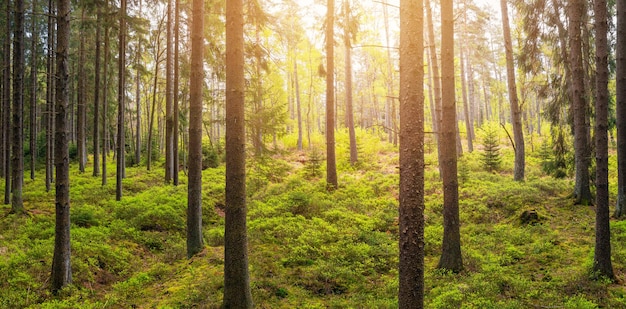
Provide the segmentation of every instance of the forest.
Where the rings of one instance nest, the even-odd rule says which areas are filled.
[[[0,119],[0,186],[4,191],[0,212],[0,308],[608,308],[626,308],[626,1],[541,0],[280,0],[0,0]]]

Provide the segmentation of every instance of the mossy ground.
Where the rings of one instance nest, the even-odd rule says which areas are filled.
[[[45,192],[42,173],[38,173],[35,181],[25,180],[24,197],[29,216],[11,215],[7,205],[0,206],[0,308],[218,308],[221,303],[223,283],[223,245],[224,165],[203,172],[203,212],[205,251],[191,259],[185,259],[186,178],[181,174],[181,186],[163,185],[162,169],[147,172],[144,167],[129,167],[124,182],[124,196],[121,202],[114,202],[114,173],[107,186],[101,187],[100,177],[92,177],[89,169],[82,175],[73,163],[71,173],[72,263],[74,284],[57,297],[48,293],[54,236],[54,191]],[[397,244],[397,153],[393,146],[359,130],[359,165],[350,167],[345,131],[337,135],[339,188],[332,193],[326,192],[322,164],[320,177],[307,164],[308,152],[296,153],[294,136],[283,138],[280,153],[262,160],[250,159],[248,165],[248,229],[252,294],[257,308],[396,308],[398,251]],[[513,153],[507,146],[502,148],[502,164],[499,172],[485,172],[480,162],[480,150],[465,155],[459,166],[462,252],[466,269],[457,275],[436,270],[442,238],[442,191],[437,168],[434,142],[427,140],[425,197],[426,283],[426,307],[434,308],[626,308],[626,221],[611,221],[613,264],[618,280],[614,282],[590,280],[594,241],[594,207],[576,206],[569,197],[574,184],[568,179],[555,179],[542,173],[538,147],[527,153],[526,181],[521,183],[512,181]],[[523,210],[534,210],[540,215],[540,224],[522,225],[518,219]],[[611,192],[615,192],[616,161],[611,157]],[[313,136],[316,147],[323,147],[322,136]]]

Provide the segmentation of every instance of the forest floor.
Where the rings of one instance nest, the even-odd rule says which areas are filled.
[[[56,297],[49,294],[49,280],[54,240],[54,190],[45,191],[42,171],[37,172],[35,180],[25,179],[24,198],[28,216],[9,215],[10,205],[0,205],[0,308],[220,308],[223,287],[224,165],[203,171],[203,214],[205,250],[188,260],[185,249],[186,177],[182,175],[180,186],[164,185],[162,167],[147,172],[144,166],[127,168],[122,201],[115,202],[114,165],[109,166],[109,184],[102,186],[100,177],[93,177],[90,168],[82,175],[72,163],[71,182],[71,222],[73,284]],[[398,270],[398,200],[397,152],[393,146],[371,135],[359,132],[359,163],[355,168],[348,165],[347,134],[339,133],[337,142],[339,187],[335,192],[326,192],[323,161],[317,161],[315,151],[284,151],[262,159],[249,159],[247,181],[249,258],[252,293],[256,308],[397,308]],[[611,220],[613,266],[617,277],[617,282],[591,280],[594,240],[594,207],[574,205],[570,196],[573,186],[571,178],[557,179],[544,175],[539,147],[528,147],[525,182],[512,181],[513,153],[506,146],[501,149],[503,161],[499,172],[486,172],[482,166],[480,149],[463,156],[459,163],[461,234],[464,270],[457,274],[436,270],[442,239],[442,191],[436,164],[433,142],[426,144],[425,225],[425,296],[427,308],[626,308],[626,221]],[[615,202],[615,159],[611,156],[611,207]],[[519,217],[526,211],[537,213],[538,219],[527,225]],[[283,144],[290,145],[294,142],[286,138]]]

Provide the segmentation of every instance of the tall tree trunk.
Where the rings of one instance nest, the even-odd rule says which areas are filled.
[[[617,63],[616,84],[616,107],[617,129],[617,146],[618,168],[618,187],[617,202],[614,217],[621,217],[626,215],[626,3],[623,1],[617,1],[617,35],[616,58]]]
[[[85,54],[85,47],[84,49],[85,41],[85,9],[83,5],[81,16],[80,29],[79,62],[78,65],[78,73],[77,110],[76,108],[77,116],[77,148],[80,174],[85,172],[86,158],[86,95]]]
[[[518,100],[515,73],[513,57],[513,53],[511,36],[509,23],[507,1],[505,0],[500,0],[502,15],[503,30],[507,68],[507,77],[508,93],[510,104],[515,146],[515,157],[514,180],[519,181],[524,181],[525,161],[525,149],[521,116],[521,109]]]
[[[224,239],[224,287],[223,308],[253,308],[249,278],[246,216],[247,212],[246,203],[245,128],[245,114],[244,110],[245,84],[244,71],[243,0],[238,0],[226,1],[226,90],[226,162],[225,232]]]
[[[454,57],[454,27],[453,0],[441,0],[442,36],[442,61],[442,98],[441,153],[442,176],[444,197],[443,213],[444,231],[441,257],[439,261],[438,268],[459,272],[463,268],[460,239],[460,227],[458,193],[457,162],[457,128],[455,96]]]
[[[165,132],[165,182],[169,184],[172,180],[174,162],[173,161],[173,94],[173,70],[172,29],[173,22],[172,11],[172,0],[168,0],[167,8],[166,37],[166,84],[165,88],[166,100],[166,117],[165,121],[166,125]]]
[[[46,78],[47,82],[46,93],[46,113],[45,117],[46,129],[46,158],[45,163],[46,175],[45,180],[46,192],[50,191],[52,179],[53,162],[54,116],[54,67],[54,27],[53,20],[54,10],[53,6],[54,4],[53,0],[48,0],[47,43],[47,57]]]
[[[203,247],[202,230],[202,111],[202,99],[204,74],[203,69],[203,46],[204,1],[200,0],[193,0],[191,35],[191,53],[190,92],[189,119],[189,163],[188,186],[187,231],[187,256],[190,257],[201,251]]]
[[[350,19],[350,12],[349,1],[344,0],[345,19],[344,30],[345,63],[345,73],[346,111],[347,125],[349,133],[350,153],[350,162],[353,167],[357,163],[358,159],[355,128],[354,124],[353,105],[352,82],[352,71],[351,40],[351,36],[349,26],[351,24]]]
[[[5,190],[4,191],[4,204],[8,205],[11,201],[11,135],[11,78],[11,29],[11,1],[6,1],[6,28],[4,45],[3,70],[2,68],[3,76],[3,140],[4,160],[2,163],[4,167]]]
[[[139,165],[141,158],[141,100],[140,95],[141,83],[141,73],[139,67],[142,49],[141,41],[138,37],[137,42],[136,59],[137,63],[136,78],[136,126],[135,149],[135,164]],[[142,12],[142,1],[140,0],[139,3],[139,11]]]
[[[124,127],[125,89],[125,65],[126,61],[125,57],[126,49],[126,0],[121,0],[119,37],[118,70],[118,108],[117,131],[117,146],[116,194],[116,200],[120,202],[122,195],[122,180],[124,175],[125,155],[125,132]]]
[[[24,0],[15,0],[14,5],[15,15],[14,26],[13,49],[13,95],[12,118],[11,124],[12,126],[12,160],[11,158],[12,172],[11,191],[12,197],[11,201],[12,207],[11,213],[24,213],[24,209],[22,193],[24,172],[23,136],[24,78],[25,59],[24,52],[24,11],[25,9]]]
[[[100,67],[101,63],[100,59],[101,55],[101,18],[100,9],[98,9],[96,14],[97,18],[95,27],[96,27],[95,47],[94,90],[93,120],[93,176],[96,177],[100,175],[100,163],[99,159],[100,143],[99,137],[100,137],[99,123],[100,87]]]
[[[172,131],[173,139],[172,143],[173,145],[173,166],[172,175],[173,185],[177,186],[179,183],[179,114],[179,43],[179,36],[180,28],[179,30],[180,15],[179,0],[175,0],[175,4],[174,11],[175,15],[174,26],[174,55],[173,62],[174,60],[173,91],[173,133]]]
[[[464,48],[461,41],[460,52],[461,79],[464,117],[466,129],[466,133],[468,148],[469,153],[473,152],[473,148],[472,127],[473,126],[469,109],[468,99],[467,92],[467,81],[465,69],[466,65],[465,53]]]
[[[68,127],[67,119],[68,113],[69,93],[68,89],[69,79],[68,67],[70,32],[70,0],[57,0],[58,15],[56,19],[58,32],[56,52],[57,62],[56,104],[55,131],[55,156],[56,182],[55,187],[56,191],[55,204],[56,217],[55,228],[55,242],[51,278],[51,291],[56,295],[62,288],[72,282],[72,275],[70,259],[70,209]]]
[[[583,67],[581,28],[583,24],[582,16],[585,9],[585,2],[582,0],[574,0],[569,2],[569,13],[570,20],[568,33],[570,40],[570,62],[572,66],[572,94],[572,105],[574,124],[575,171],[576,169],[574,196],[576,204],[586,205],[592,202],[592,198],[590,188],[589,170],[591,158],[591,152],[588,138],[587,117],[587,104],[585,94],[585,88],[584,84],[585,74]]]
[[[147,152],[147,170],[151,170],[153,137],[153,130],[154,122],[156,107],[156,97],[158,86],[158,81],[159,65],[161,61],[160,55],[161,55],[160,45],[159,43],[160,41],[161,27],[163,23],[163,19],[159,24],[159,28],[157,32],[157,36],[155,42],[156,46],[155,51],[155,68],[152,98],[152,106],[150,112],[150,116],[148,126]]]
[[[35,168],[37,157],[37,145],[36,141],[37,137],[37,98],[38,84],[37,59],[38,55],[37,48],[37,44],[39,39],[38,35],[36,18],[37,14],[37,7],[38,5],[37,0],[33,0],[32,5],[31,30],[32,35],[31,44],[31,84],[30,107],[30,115],[29,119],[30,125],[29,135],[30,151],[30,179],[35,180]]]
[[[424,105],[423,82],[424,77],[423,60],[423,5],[421,0],[401,0],[400,5],[400,136],[400,170],[399,223],[400,227],[399,244],[400,251],[399,274],[399,308],[423,308],[424,298]]]
[[[299,81],[297,61],[297,56],[294,56],[294,78],[295,82],[296,102],[297,115],[298,127],[298,136],[297,149],[301,151],[303,148],[303,137],[302,124],[301,105],[301,101]]]
[[[334,0],[327,0],[326,42],[326,60],[327,64],[326,83],[326,128],[327,164],[326,169],[327,173],[326,180],[328,189],[333,190],[337,188],[338,184],[336,167],[335,144],[335,113],[334,106],[335,102],[334,89],[334,8]]]
[[[432,15],[432,10],[430,4],[430,0],[425,1],[428,30],[428,34],[430,62],[432,69],[433,88],[435,108],[434,128],[438,140],[440,139],[441,121],[441,106],[442,102],[441,93],[441,77],[439,72],[439,68],[434,31],[434,25]],[[440,148],[438,143],[438,152],[441,152]]]
[[[609,78],[608,61],[608,9],[606,0],[594,0],[594,6],[596,39],[595,37],[596,61],[596,100],[595,104],[596,114],[595,140],[596,144],[596,204],[595,245],[593,271],[598,276],[613,279],[614,276],[611,259],[610,231],[608,165],[608,105],[609,97],[608,82]]]
[[[107,122],[108,116],[108,73],[109,61],[110,57],[109,36],[109,28],[105,20],[104,43],[104,53],[103,74],[104,80],[103,84],[102,113],[102,136],[103,140],[102,151],[102,186],[105,186],[107,183],[107,165],[108,147],[109,131]],[[105,7],[105,12],[109,11]]]

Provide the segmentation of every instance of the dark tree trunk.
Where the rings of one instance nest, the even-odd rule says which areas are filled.
[[[12,213],[24,213],[24,209],[22,193],[24,170],[23,141],[23,134],[24,72],[25,65],[24,46],[24,14],[25,6],[23,0],[15,0],[14,5],[15,14],[14,23],[13,52],[13,95],[12,118],[11,122],[12,130],[12,157],[11,162],[12,168],[11,195]]]
[[[503,32],[505,44],[505,49],[507,69],[507,76],[508,94],[510,103],[515,149],[515,157],[514,180],[519,181],[524,181],[525,161],[525,149],[521,116],[521,109],[518,102],[515,72],[513,57],[513,52],[510,29],[509,23],[507,1],[505,0],[501,0],[502,21],[503,25]]]
[[[355,128],[354,124],[353,105],[352,82],[352,71],[351,40],[351,36],[349,27],[350,23],[350,12],[349,1],[344,0],[345,19],[344,32],[345,62],[345,73],[346,111],[347,125],[349,133],[350,153],[350,162],[353,166],[357,163],[358,159]]]
[[[51,279],[51,289],[53,294],[57,294],[62,288],[72,282],[72,275],[70,259],[70,210],[69,177],[68,124],[67,122],[69,97],[68,85],[69,81],[68,63],[69,53],[70,29],[70,0],[57,0],[58,11],[57,24],[58,33],[56,51],[57,62],[56,87],[55,145],[56,193],[55,208],[56,212],[55,241]]]
[[[253,308],[250,286],[248,263],[247,235],[246,218],[246,194],[245,141],[245,117],[244,108],[245,82],[244,75],[243,0],[226,1],[226,136],[226,185],[225,208],[224,263],[224,293],[223,308]]]
[[[38,2],[33,0],[32,5],[31,30],[32,35],[31,46],[31,86],[29,119],[30,125],[29,135],[30,155],[30,179],[35,180],[35,168],[37,157],[37,145],[36,141],[37,135],[37,99],[38,83],[37,60],[38,54],[37,49],[38,35],[36,19]]]
[[[400,161],[399,224],[400,233],[399,245],[400,251],[399,274],[399,308],[423,308],[424,304],[424,105],[423,82],[424,77],[423,60],[423,5],[421,0],[401,0],[400,5],[400,136]]]
[[[109,133],[108,130],[108,121],[107,123],[108,115],[108,71],[110,55],[109,34],[109,27],[105,21],[104,42],[104,50],[103,73],[104,80],[103,82],[102,113],[102,138],[103,142],[102,149],[102,186],[105,186],[107,183],[107,168],[108,144]],[[105,12],[107,11],[105,8]]]
[[[168,0],[167,9],[166,36],[166,84],[165,88],[166,100],[166,117],[165,121],[166,125],[165,136],[165,182],[169,184],[172,180],[173,174],[173,147],[174,149],[173,140],[173,75],[173,66],[172,35],[173,37],[172,28],[173,23],[172,10],[172,0]]]
[[[569,13],[570,21],[569,25],[570,53],[570,62],[572,66],[572,107],[574,122],[575,174],[575,183],[574,196],[576,204],[588,205],[592,202],[592,198],[590,188],[589,170],[591,158],[591,152],[588,138],[587,103],[585,95],[585,74],[583,66],[581,28],[583,24],[582,16],[585,9],[585,2],[582,0],[574,0],[569,2]]]
[[[99,159],[100,143],[99,137],[100,137],[99,123],[100,87],[100,70],[101,60],[100,62],[101,54],[101,16],[99,8],[97,12],[95,45],[94,91],[93,120],[93,176],[96,177],[100,175],[100,163]]]
[[[335,111],[334,106],[335,102],[334,89],[334,0],[327,0],[326,42],[326,60],[327,64],[326,73],[326,140],[327,164],[326,169],[327,173],[326,178],[327,186],[329,190],[333,190],[337,188],[338,184],[336,167],[335,144]]]
[[[5,191],[4,198],[4,204],[8,205],[11,201],[11,135],[11,78],[10,80],[11,72],[11,6],[11,1],[6,1],[6,28],[4,45],[3,64],[3,125],[3,154],[4,160],[2,163],[4,166]]]
[[[173,87],[173,133],[172,131],[173,139],[172,143],[173,145],[173,158],[172,156],[173,164],[172,177],[173,185],[177,186],[179,183],[179,108],[179,37],[180,10],[179,5],[179,0],[175,0],[175,4],[174,11],[175,15],[174,26],[174,59],[173,57],[174,64]]]
[[[48,26],[47,49],[47,70],[46,107],[46,113],[45,117],[46,129],[46,177],[45,181],[46,191],[50,191],[53,175],[53,161],[54,119],[54,84],[55,80],[54,75],[55,68],[54,37],[54,29],[53,16],[55,12],[53,7],[54,3],[53,0],[48,0]]]
[[[125,55],[126,51],[126,0],[121,0],[120,17],[118,65],[118,108],[117,131],[117,143],[116,147],[117,151],[116,182],[116,200],[120,202],[122,195],[122,180],[124,175],[125,159],[125,128],[124,124],[125,92],[125,65],[126,59]]]
[[[596,218],[595,231],[596,237],[593,268],[595,276],[613,279],[614,276],[611,259],[610,231],[608,165],[608,105],[609,97],[608,82],[609,78],[608,61],[608,9],[606,0],[594,0],[596,41],[596,100],[595,104],[596,114],[595,140],[596,144]]]
[[[85,172],[86,158],[86,90],[86,83],[85,66],[86,62],[85,57],[85,51],[84,47],[85,43],[85,9],[83,6],[81,15],[80,32],[79,58],[78,69],[78,76],[77,107],[76,111],[77,115],[77,148],[80,174]]]
[[[619,217],[626,215],[626,3],[623,1],[617,1],[617,35],[616,58],[617,63],[616,84],[616,107],[617,129],[617,146],[618,168],[618,188],[617,203],[614,216]]]
[[[457,129],[455,96],[454,57],[454,27],[453,4],[452,0],[441,0],[442,36],[442,110],[441,141],[441,158],[444,199],[443,211],[444,231],[441,257],[439,261],[438,268],[459,272],[463,268],[461,251],[458,191],[457,164]]]
[[[201,251],[203,247],[202,232],[202,108],[202,100],[204,72],[203,71],[203,37],[204,9],[202,0],[193,0],[191,35],[191,59],[190,92],[189,119],[189,154],[188,189],[187,228],[187,256],[190,257]]]

